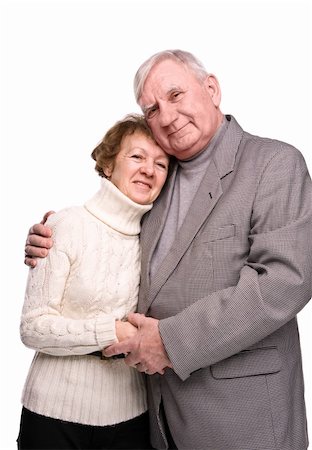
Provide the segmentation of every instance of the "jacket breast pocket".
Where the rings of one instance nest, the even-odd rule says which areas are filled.
[[[213,286],[213,290],[215,291],[227,288],[227,287],[236,285],[239,279],[241,269],[243,265],[249,250],[248,240],[244,239],[242,231],[236,224],[228,224],[218,227],[206,227],[204,231],[198,236],[198,241],[197,246],[200,242],[202,252],[209,252],[211,258]]]
[[[281,369],[281,359],[278,351],[276,347],[265,347],[256,349],[242,351],[230,357],[211,366],[210,368],[213,378],[218,379],[228,379],[255,376],[273,374],[279,372]]]
[[[224,226],[216,227],[210,227],[204,229],[206,230],[197,236],[196,240],[196,245],[213,242],[229,238],[235,236],[235,224],[229,224]]]
[[[228,287],[237,282],[239,275],[237,270],[233,270],[233,265],[232,260],[236,258],[235,240],[236,240],[236,224],[226,224],[218,226],[206,226],[199,232],[190,248],[188,256],[188,281],[191,289],[195,289],[199,296],[205,296],[211,292]]]

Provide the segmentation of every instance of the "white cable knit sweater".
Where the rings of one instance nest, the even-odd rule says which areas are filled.
[[[26,381],[22,398],[23,405],[30,410],[42,415],[78,423],[103,426],[118,423],[135,417],[147,410],[144,378],[138,371],[125,365],[124,360],[103,360],[86,354],[103,348],[116,341],[115,319],[122,319],[136,309],[140,274],[140,252],[139,243],[140,221],[144,213],[151,209],[152,205],[145,206],[137,204],[124,195],[109,180],[103,179],[100,191],[83,206],[67,208],[49,217],[48,224],[52,229],[54,244],[47,258],[38,260],[35,270],[30,268],[20,328],[22,342],[27,346],[37,350]]]

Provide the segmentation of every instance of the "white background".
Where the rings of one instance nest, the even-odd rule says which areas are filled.
[[[312,173],[311,135],[311,47],[308,29],[311,25],[307,1],[296,0],[200,1],[165,0],[39,1],[1,1],[1,273],[1,390],[0,449],[14,449],[19,423],[21,391],[33,353],[19,341],[19,321],[28,269],[23,263],[24,243],[29,226],[40,220],[45,211],[84,202],[98,189],[99,183],[90,154],[109,126],[129,112],[139,110],[134,100],[132,82],[136,69],[150,55],[163,49],[178,48],[191,51],[203,61],[208,71],[217,74],[223,91],[222,111],[234,115],[244,129],[252,133],[275,138],[289,142],[301,150]],[[310,303],[299,315],[310,433],[312,429],[312,369],[310,344],[312,308]]]

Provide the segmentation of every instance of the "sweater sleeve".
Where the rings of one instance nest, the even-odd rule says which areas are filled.
[[[83,246],[77,235],[77,226],[79,231],[79,221],[68,220],[69,215],[66,211],[54,214],[49,223],[53,234],[54,244],[47,258],[38,260],[36,268],[30,269],[27,284],[20,326],[21,340],[26,346],[48,354],[59,356],[87,354],[105,347],[117,341],[115,329],[115,317],[111,314],[100,312],[94,317],[89,317],[81,312],[77,305],[77,313],[70,315],[68,313],[64,314],[64,305],[67,287],[74,274],[74,267],[82,250],[76,245]]]

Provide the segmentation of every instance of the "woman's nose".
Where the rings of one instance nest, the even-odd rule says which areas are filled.
[[[140,171],[148,176],[153,176],[154,172],[154,166],[153,162],[146,161],[142,166],[141,165]]]

